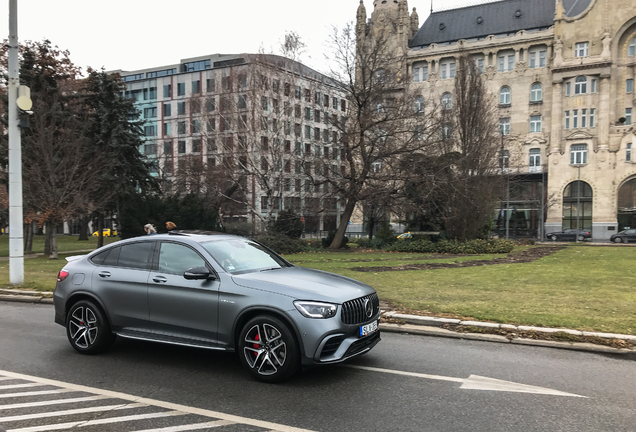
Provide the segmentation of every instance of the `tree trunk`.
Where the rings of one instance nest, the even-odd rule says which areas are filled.
[[[27,253],[32,253],[33,235],[34,231],[33,222],[24,225],[24,235],[25,233],[24,240],[25,244],[24,245],[24,252]]]
[[[341,248],[343,243],[346,230],[349,222],[354,210],[357,201],[352,199],[348,200],[344,211],[338,228],[335,234],[334,239],[328,249],[337,249]]]
[[[45,233],[44,254],[46,256],[50,256],[51,250],[51,242],[52,228],[53,224],[49,221],[44,222]]]
[[[78,241],[88,241],[88,234],[89,236],[88,229],[88,224],[89,220],[88,216],[85,216],[80,219],[80,229]]]
[[[104,218],[103,214],[99,213],[98,216],[97,225],[98,237],[97,248],[103,247],[104,243],[103,233],[104,223]]]
[[[373,234],[376,223],[375,224],[375,219],[374,217],[370,217],[368,223],[368,236],[369,240],[372,240],[373,238]]]
[[[51,224],[53,228],[51,231],[50,244],[50,252],[49,259],[52,260],[56,260],[58,259],[57,238],[57,227],[53,224]]]

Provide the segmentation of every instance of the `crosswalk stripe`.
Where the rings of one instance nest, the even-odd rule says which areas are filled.
[[[128,409],[143,407],[148,406],[144,404],[117,404],[119,405],[101,406],[77,409],[58,411],[46,412],[12,416],[4,417],[0,417],[0,422],[7,422],[27,420],[50,417],[63,416],[88,413],[104,411]]]
[[[137,431],[131,431],[134,432],[174,432],[189,431],[208,428],[218,427],[235,424],[237,423],[225,420],[218,420],[216,421],[202,423],[185,425],[181,425],[162,428],[158,429],[156,428]]]
[[[73,428],[78,427],[83,427],[114,423],[118,423],[137,420],[143,420],[181,415],[185,415],[187,413],[176,411],[168,411],[163,412],[135,415],[110,418],[94,420],[73,422],[57,424],[29,427],[17,429],[11,429],[11,432],[41,432]]]
[[[33,387],[42,386],[42,384],[32,383],[25,383],[23,384],[15,384],[0,386],[0,390],[23,388]]]
[[[26,392],[16,393],[0,394],[0,398],[19,397],[38,396],[43,395],[63,393],[76,391],[77,390],[61,388],[63,389],[49,390],[40,391]]]
[[[73,403],[90,401],[94,401],[103,399],[107,399],[107,397],[101,396],[89,396],[85,397],[51,400],[34,402],[13,404],[0,405],[0,410],[7,409],[11,409],[26,408],[44,406],[60,404]]]
[[[11,377],[0,377],[0,381],[13,380],[15,379]]]

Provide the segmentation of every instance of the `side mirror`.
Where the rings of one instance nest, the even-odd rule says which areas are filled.
[[[194,267],[189,269],[184,272],[183,277],[187,280],[212,280],[217,278],[210,272],[208,268],[202,266],[200,267]]]

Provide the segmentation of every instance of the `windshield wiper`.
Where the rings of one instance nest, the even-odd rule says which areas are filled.
[[[275,270],[282,268],[283,267],[271,267],[273,268],[268,268],[260,270],[261,272]]]

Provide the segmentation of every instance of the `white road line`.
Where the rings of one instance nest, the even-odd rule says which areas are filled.
[[[7,409],[11,409],[26,408],[44,406],[71,403],[91,401],[106,399],[108,398],[102,396],[90,396],[88,397],[84,397],[63,399],[51,400],[34,402],[14,404],[0,405],[0,410]]]
[[[138,431],[130,431],[133,432],[174,432],[189,431],[223,426],[237,424],[231,421],[223,420],[219,420],[217,421],[194,424],[174,426],[157,429],[158,428],[149,429]]]
[[[46,412],[4,417],[0,417],[0,422],[7,422],[29,420],[41,418],[63,416],[96,412],[137,408],[148,406],[144,404],[117,404],[119,405],[101,406],[59,411]]]
[[[362,366],[352,365],[341,365],[346,367],[377,372],[415,377],[429,379],[456,382],[463,384],[459,387],[463,389],[489,391],[499,391],[525,393],[539,394],[557,396],[579,397],[586,398],[586,396],[563,392],[557,390],[523,384],[486,377],[471,375],[467,379],[425,374]]]
[[[0,377],[0,381],[10,380],[14,380],[14,378],[8,377]]]
[[[162,412],[127,416],[84,421],[45,425],[9,430],[12,432],[40,432],[73,428],[78,427],[85,427],[113,423],[118,423],[130,421],[176,416],[180,415],[184,415],[187,413],[176,411],[165,411],[167,412]]]
[[[13,378],[36,382],[46,385],[61,387],[67,391],[75,391],[96,394],[111,398],[116,398],[160,407],[168,409],[181,411],[186,413],[221,419],[236,423],[240,423],[272,430],[279,432],[312,432],[314,431],[269,422],[203,409],[146,398],[139,397],[132,395],[74,384],[32,376],[0,370],[0,375],[8,376]],[[36,432],[26,430],[22,432]]]
[[[41,384],[33,383],[25,383],[23,384],[16,384],[0,386],[0,390],[14,389],[21,388],[26,388],[33,387],[42,386]]]
[[[70,392],[77,391],[70,389],[58,389],[54,390],[48,390],[40,391],[26,392],[16,393],[0,394],[0,398],[21,397],[37,396],[50,394],[54,394]]]

